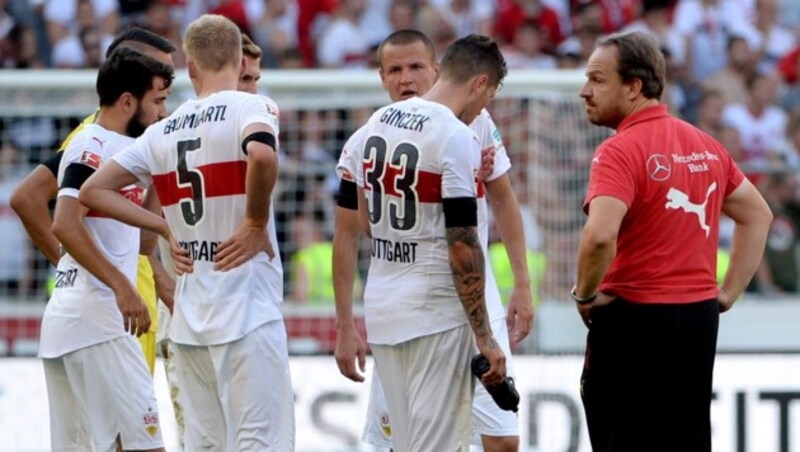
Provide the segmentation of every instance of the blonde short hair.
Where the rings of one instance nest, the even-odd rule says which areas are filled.
[[[242,56],[242,39],[240,29],[231,21],[222,15],[204,14],[190,24],[184,36],[183,43],[183,49],[187,57],[195,62],[199,68],[216,72],[228,65],[240,68]]]
[[[258,59],[262,58],[263,54],[261,48],[252,41],[250,37],[246,34],[242,33],[242,47],[243,55],[249,58],[254,59]]]

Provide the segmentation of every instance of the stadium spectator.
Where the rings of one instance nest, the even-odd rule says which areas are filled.
[[[641,7],[642,9],[641,16],[621,29],[620,32],[630,32],[637,31],[646,33],[655,37],[658,41],[661,48],[667,50],[676,64],[681,65],[685,64],[684,43],[683,39],[672,25],[671,18],[672,7],[676,0],[643,0]]]
[[[301,212],[299,216],[293,219],[291,226],[292,240],[296,248],[290,259],[291,284],[290,299],[295,302],[319,306],[333,306],[334,297],[333,282],[332,258],[333,246],[331,241],[326,237],[325,226],[325,214],[320,209],[312,212]]]
[[[30,27],[17,22],[10,29],[6,35],[0,38],[0,67],[12,69],[41,69],[45,67],[45,64],[38,52],[35,30]]]
[[[242,38],[237,26],[223,16],[203,15],[189,26],[183,40],[190,76],[198,98],[184,103],[164,121],[166,128],[149,128],[140,140],[124,151],[87,182],[80,199],[89,207],[155,233],[170,241],[171,253],[179,276],[175,298],[178,306],[173,319],[171,339],[175,345],[176,366],[182,387],[187,450],[206,448],[217,450],[292,450],[294,446],[294,418],[286,333],[280,309],[282,269],[271,244],[277,245],[270,199],[277,176],[278,109],[264,97],[235,91],[241,74]],[[165,218],[128,205],[117,193],[118,187],[141,179],[148,186],[154,180]],[[191,174],[213,167],[224,168],[236,167],[234,178],[224,171],[207,173],[205,178],[191,178],[196,196],[189,207],[174,196],[174,185],[153,175],[186,170]],[[191,122],[198,108],[206,113],[204,122]],[[185,147],[186,154],[205,149],[210,151],[178,156],[174,149]],[[216,45],[212,52],[204,44],[213,40]],[[226,196],[214,196],[222,188]],[[186,249],[178,245],[178,239],[186,244]]]
[[[493,33],[499,41],[508,44],[515,42],[516,33],[522,23],[532,20],[537,25],[541,34],[542,46],[545,51],[552,52],[559,43],[564,39],[565,35],[562,31],[558,15],[554,10],[545,5],[539,0],[499,0],[497,8],[496,20],[493,29]]]
[[[720,91],[709,89],[703,91],[699,100],[697,108],[697,118],[695,125],[702,131],[719,141],[722,141],[721,137],[725,126],[722,121],[722,114],[725,104],[723,95]]]
[[[755,28],[759,34],[760,40],[760,44],[758,54],[757,69],[765,73],[773,72],[778,62],[795,48],[797,44],[797,38],[792,32],[777,21],[777,0],[756,0],[756,9]]]
[[[429,4],[424,4],[419,7],[417,15],[418,23],[418,30],[430,38],[433,42],[435,47],[437,58],[441,56],[446,50],[458,37],[453,24],[446,20],[439,9]]]
[[[444,20],[451,24],[455,31],[456,37],[462,37],[472,33],[490,35],[492,30],[493,18],[495,14],[493,0],[433,0],[429,3],[438,10]]]
[[[364,10],[366,0],[342,0],[336,15],[326,27],[321,36],[317,46],[317,61],[319,66],[323,68],[367,68],[367,54],[369,47],[367,37],[359,26],[359,22]]]
[[[66,252],[58,261],[55,290],[47,305],[42,321],[39,356],[43,358],[50,408],[51,445],[54,450],[90,447],[102,450],[113,450],[116,444],[120,450],[164,450],[153,383],[145,356],[133,336],[140,336],[149,332],[151,320],[147,306],[134,288],[138,253],[151,254],[154,241],[150,245],[139,230],[117,221],[88,213],[76,198],[85,182],[98,168],[107,164],[114,154],[134,142],[146,127],[166,116],[165,104],[173,74],[172,67],[128,48],[116,50],[100,68],[97,83],[100,106],[95,123],[87,125],[77,132],[66,147],[58,172],[59,189],[52,230]],[[143,203],[143,189],[126,183],[120,196],[124,203],[132,206]],[[89,438],[75,432],[90,433]]]
[[[787,113],[776,104],[777,98],[778,78],[773,74],[768,75],[755,73],[747,77],[748,100],[744,103],[728,104],[723,111],[723,124],[736,128],[740,135],[743,158],[739,163],[746,172],[756,173],[766,171],[781,165],[784,161],[783,150],[780,146],[784,136],[788,119]]]
[[[316,50],[319,40],[321,31],[326,25],[339,6],[339,0],[297,0],[298,8],[297,33],[298,35],[298,47],[302,56],[303,66],[309,68],[316,66]]]
[[[743,36],[752,48],[757,46],[759,39],[758,34],[748,22],[738,2],[723,0],[678,0],[673,19],[674,27],[684,41],[684,52],[688,78],[691,83],[696,84],[701,82],[723,68],[726,63],[726,47],[731,36]]]
[[[389,12],[390,31],[380,38],[382,39],[395,31],[407,29],[414,29],[416,25],[416,13],[417,9],[414,3],[410,0],[392,0]]]
[[[739,36],[729,36],[727,46],[726,65],[720,70],[701,82],[702,88],[706,90],[714,90],[721,94],[724,104],[743,103],[747,101],[748,95],[746,80],[754,71],[756,63],[755,56],[745,39]]]
[[[110,44],[113,40],[112,36],[104,35],[98,27],[91,26],[82,29],[75,35],[68,35],[57,42],[53,49],[51,57],[53,66],[57,68],[95,68],[99,67]]]
[[[119,5],[117,0],[46,0],[43,14],[46,24],[48,39],[51,45],[55,46],[60,40],[78,32],[83,28],[94,26],[98,27],[104,34],[113,35],[118,31]]]
[[[298,46],[298,34],[297,30],[298,14],[297,2],[288,0],[269,0],[262,3],[264,11],[254,12],[255,16],[250,22],[254,41],[265,51],[264,62],[267,67],[278,67],[282,55],[288,50]]]
[[[595,150],[583,211],[588,215],[579,246],[576,283],[570,294],[589,330],[581,388],[592,449],[649,452],[712,451],[710,412],[719,313],[730,309],[747,285],[760,262],[772,216],[764,200],[717,141],[688,124],[671,116],[659,102],[665,81],[665,63],[654,37],[636,33],[610,35],[600,41],[587,66],[587,80],[581,91],[590,123],[614,129],[618,132]],[[729,271],[720,289],[715,281],[719,218],[722,211],[736,222]]]
[[[555,69],[556,65],[556,59],[551,55],[544,53],[543,42],[540,31],[535,22],[531,21],[526,21],[520,24],[515,35],[514,41],[510,44],[502,46],[502,50],[507,62],[509,69]]]
[[[771,209],[774,219],[770,227],[767,239],[765,252],[754,281],[757,291],[766,295],[774,295],[782,293],[798,293],[798,281],[800,274],[800,264],[798,260],[798,244],[800,244],[800,210],[798,206],[797,192],[798,188],[797,175],[793,172],[779,170],[774,173],[766,175],[759,181],[759,188]]]

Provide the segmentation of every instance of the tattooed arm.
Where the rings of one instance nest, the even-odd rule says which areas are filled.
[[[505,357],[501,349],[495,340],[491,328],[485,301],[485,261],[476,228],[472,226],[455,226],[446,228],[449,253],[449,261],[457,294],[465,311],[480,351],[489,361],[491,365],[490,371],[485,374],[482,379],[485,384],[491,386],[500,383],[506,377],[505,364]]]

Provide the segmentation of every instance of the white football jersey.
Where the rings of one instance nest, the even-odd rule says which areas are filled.
[[[124,329],[122,316],[117,306],[113,291],[78,263],[70,254],[66,253],[60,258],[57,268],[55,289],[47,305],[43,316],[39,351],[39,356],[45,358],[55,358],[82,348],[98,344],[127,334]],[[96,245],[113,266],[120,270],[131,282],[135,284],[140,238],[140,230],[90,210],[84,221]],[[66,169],[71,165],[84,165],[96,169],[119,151],[133,143],[133,138],[110,131],[95,123],[84,127],[70,142],[64,153],[58,172],[58,185],[62,186]],[[132,185],[120,191],[125,197],[138,204],[143,202],[143,189]],[[78,197],[79,190],[72,188],[60,188],[58,197]]]
[[[170,338],[176,343],[192,345],[215,345],[237,340],[264,323],[281,318],[282,286],[282,266],[278,256],[271,260],[263,252],[235,269],[225,272],[214,271],[213,266],[217,247],[233,233],[245,219],[246,211],[245,181],[247,168],[247,156],[241,148],[245,127],[255,123],[268,124],[278,137],[279,115],[276,105],[266,97],[233,91],[222,91],[203,99],[187,101],[167,118],[148,128],[135,144],[115,157],[117,162],[148,185],[152,182],[159,196],[166,219],[173,234],[182,246],[188,250],[194,262],[193,272],[179,277],[176,283],[176,306]],[[271,208],[267,229],[273,247],[278,245]]]
[[[379,344],[396,344],[415,338],[448,330],[467,323],[467,318],[456,292],[449,263],[442,200],[446,198],[477,197],[475,177],[480,163],[480,148],[477,136],[444,105],[419,98],[414,98],[387,106],[377,111],[365,126],[362,158],[356,173],[357,184],[363,188],[368,207],[372,241],[371,261],[365,291],[365,318],[369,342]]]
[[[492,181],[507,173],[512,167],[500,133],[487,110],[483,109],[474,121],[470,124],[470,128],[477,134],[481,150],[495,149],[494,170],[487,180]],[[478,230],[485,257],[486,270],[485,293],[487,308],[490,320],[505,317],[505,312],[495,278],[491,270],[491,265],[487,251],[488,245],[488,231],[489,227],[487,202],[483,189],[478,189]],[[366,125],[360,128],[348,139],[343,148],[337,166],[337,172],[340,179],[354,182],[362,158]]]

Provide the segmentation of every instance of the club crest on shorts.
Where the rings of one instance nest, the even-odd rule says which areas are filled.
[[[380,428],[385,437],[390,439],[392,435],[392,431],[390,423],[389,416],[387,412],[382,412],[379,416],[379,422]]]
[[[158,412],[153,412],[152,409],[148,408],[148,412],[142,415],[143,424],[146,431],[150,436],[155,436],[159,429],[159,419]]]

